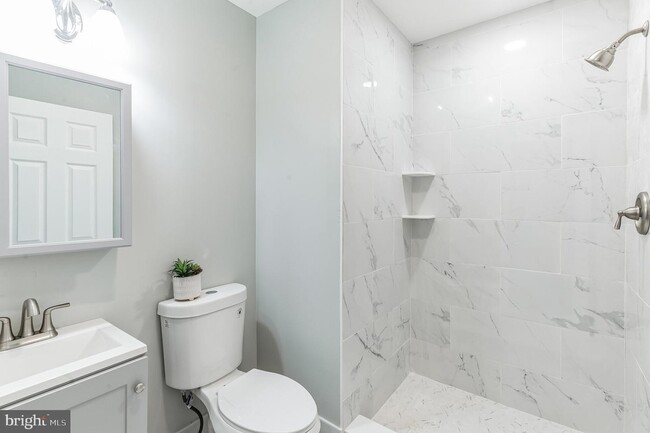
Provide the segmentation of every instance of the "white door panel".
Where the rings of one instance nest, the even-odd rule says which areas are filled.
[[[13,244],[66,242],[71,241],[113,238],[113,120],[111,115],[14,97],[9,97],[10,150],[12,209],[11,231]]]

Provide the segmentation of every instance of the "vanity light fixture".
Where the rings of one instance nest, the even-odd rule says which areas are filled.
[[[56,22],[55,34],[60,41],[67,43],[72,42],[83,30],[83,18],[77,6],[73,0],[52,0],[55,12]],[[122,30],[111,0],[94,0],[101,4],[93,19],[93,26],[102,27],[103,31],[110,32],[110,34],[122,39]]]
[[[620,38],[607,47],[597,51],[584,60],[588,63],[604,71],[609,71],[609,68],[613,63],[615,59],[615,55],[617,50],[624,41],[631,36],[637,34],[641,34],[647,38],[650,30],[650,22],[646,21],[643,26],[632,30],[626,33]]]

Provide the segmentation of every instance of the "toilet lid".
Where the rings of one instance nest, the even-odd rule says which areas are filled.
[[[225,386],[218,392],[217,401],[219,410],[226,419],[240,428],[257,433],[301,433],[307,431],[314,423],[317,417],[317,407],[312,397],[305,388],[293,380],[281,375],[254,369]]]

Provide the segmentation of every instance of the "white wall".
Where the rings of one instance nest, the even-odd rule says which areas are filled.
[[[105,318],[146,343],[149,348],[149,433],[175,433],[196,417],[183,407],[177,392],[165,387],[156,303],[171,296],[171,283],[166,271],[174,257],[192,257],[204,265],[204,286],[238,281],[249,286],[244,368],[256,365],[254,252],[255,248],[255,167],[255,19],[225,0],[195,0],[189,5],[183,2],[132,1],[116,0],[114,4],[125,30],[128,49],[122,59],[109,62],[105,52],[94,53],[74,44],[66,47],[53,37],[52,6],[50,0],[19,0],[0,3],[0,51],[131,83],[133,87],[133,248],[0,260],[0,312],[18,320],[22,299],[35,296],[43,306],[70,300],[73,308],[55,313],[55,323],[60,326],[98,317]],[[95,11],[97,4],[89,0],[77,0],[84,13]]]
[[[438,215],[433,225],[413,228],[412,252],[418,259],[413,267],[411,367],[416,372],[589,433],[619,432],[623,430],[624,358],[624,233],[613,230],[615,211],[633,202],[625,193],[626,163],[626,49],[622,50],[609,74],[584,63],[584,57],[620,36],[628,26],[627,0],[558,0],[425,42],[415,47],[414,164],[438,173],[432,183],[413,186],[413,206],[419,211]]]
[[[626,344],[625,387],[625,433],[644,433],[650,430],[650,328],[650,291],[648,286],[650,265],[650,237],[638,234],[632,222],[626,221],[624,225],[626,237],[626,283],[625,306],[626,329],[625,338]],[[627,124],[628,178],[626,200],[625,206],[632,206],[638,193],[643,191],[650,192],[650,46],[648,39],[639,36],[635,36],[626,42],[628,54],[627,64],[628,70],[628,120]],[[650,19],[650,4],[645,0],[630,0],[629,29],[639,27],[645,20]],[[616,60],[616,63],[627,61],[623,58]]]
[[[259,18],[257,28],[257,267],[259,319],[258,328],[258,361],[261,368],[283,373],[304,385],[315,398],[320,415],[335,425],[339,425],[340,316],[340,232],[341,228],[340,179],[341,152],[340,147],[341,100],[340,77],[340,3],[332,0],[291,0]]]

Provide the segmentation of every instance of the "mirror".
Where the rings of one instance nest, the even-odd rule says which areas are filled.
[[[126,246],[131,244],[130,209],[130,86],[68,70],[0,54],[2,65],[0,73],[0,135],[2,139],[2,155],[0,163],[0,256],[23,255]]]

